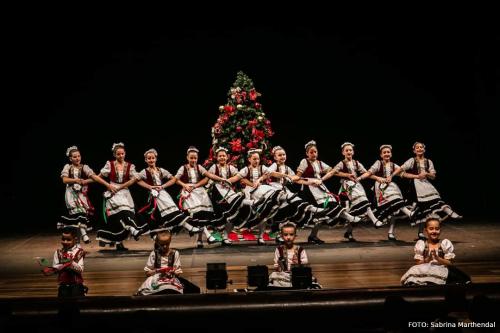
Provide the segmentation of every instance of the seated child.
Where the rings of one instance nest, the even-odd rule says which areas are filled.
[[[292,265],[298,264],[300,265],[304,265],[308,264],[308,258],[305,249],[299,246],[294,244],[295,239],[297,235],[296,230],[296,225],[291,222],[285,222],[280,229],[281,236],[284,240],[284,244],[277,247],[275,251],[274,264],[276,271],[270,274],[269,279],[269,287],[286,288],[291,288],[292,286],[291,271]],[[321,287],[313,277],[313,282],[310,288],[320,289]]]
[[[182,272],[179,252],[175,249],[170,248],[171,238],[171,233],[168,231],[161,231],[157,233],[155,241],[155,249],[152,251],[144,268],[147,278],[141,286],[135,295],[181,294],[186,293],[199,293],[199,288],[195,286],[188,281],[179,277]]]
[[[431,285],[454,284],[467,284],[471,282],[470,277],[451,264],[455,257],[453,244],[447,239],[439,240],[441,230],[439,217],[428,217],[425,222],[425,231],[427,235],[427,240],[418,240],[415,246],[415,259],[417,264],[412,267],[405,273],[401,279],[402,285]]]
[[[58,297],[64,298],[67,297],[79,297],[84,296],[88,289],[83,284],[83,279],[82,275],[84,267],[84,260],[85,252],[77,243],[77,229],[67,227],[62,230],[62,235],[61,239],[62,249],[55,250],[52,267],[47,267],[43,269],[44,275],[49,276],[47,275],[57,274],[59,286],[58,291]]]

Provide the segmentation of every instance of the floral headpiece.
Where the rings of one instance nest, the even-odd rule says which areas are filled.
[[[276,146],[272,148],[272,154],[274,155],[276,151],[281,150],[285,150],[280,146]]]
[[[124,143],[120,142],[118,143],[114,143],[112,146],[112,152],[114,153],[117,149],[122,148],[126,147],[125,146]]]
[[[72,151],[78,151],[78,147],[76,146],[72,146],[68,148],[67,148],[66,152],[66,156],[69,157]]]
[[[262,149],[251,149],[247,152],[247,156],[250,157],[252,154],[257,153],[260,155],[262,153]]]
[[[418,141],[414,143],[412,147],[412,149],[415,149],[415,147],[417,144],[421,144],[425,150],[426,147],[424,143],[420,142],[419,143]]]
[[[199,151],[196,147],[192,146],[190,146],[187,150],[187,152],[185,153],[189,154],[190,152],[194,152],[199,153]]]
[[[344,149],[345,146],[349,145],[353,147],[354,149],[354,144],[353,144],[350,142],[345,142],[341,145],[341,149]]]
[[[219,154],[217,153],[221,151],[226,151],[224,152],[228,153],[228,149],[223,147],[220,147],[215,150],[215,154]]]
[[[316,142],[313,140],[310,141],[305,144],[305,150],[307,151],[310,146],[316,146]]]
[[[144,153],[144,157],[145,157],[150,153],[154,154],[155,157],[159,156],[158,155],[157,151],[153,148],[152,148],[148,150]]]

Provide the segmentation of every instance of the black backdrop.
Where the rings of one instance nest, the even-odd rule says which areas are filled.
[[[203,160],[211,142],[210,131],[238,71],[242,70],[253,79],[257,90],[262,93],[261,102],[275,132],[272,142],[287,148],[289,164],[295,168],[302,157],[304,143],[312,139],[317,141],[321,159],[332,165],[341,159],[340,144],[347,140],[356,144],[356,157],[367,167],[377,159],[379,144],[393,144],[393,161],[400,163],[412,156],[411,145],[417,140],[427,143],[427,156],[434,161],[438,173],[437,186],[446,201],[466,216],[494,216],[495,167],[490,167],[488,160],[496,150],[492,117],[498,85],[498,34],[490,28],[481,26],[442,27],[412,25],[380,28],[368,24],[346,27],[323,25],[282,26],[269,24],[223,25],[149,24],[103,20],[69,19],[31,21],[12,37],[10,70],[14,74],[11,85],[15,102],[5,110],[12,120],[3,120],[2,147],[7,167],[1,186],[6,218],[16,230],[21,222],[51,231],[64,207],[64,187],[58,175],[66,162],[65,149],[71,145],[79,145],[84,161],[97,172],[111,156],[111,144],[122,140],[126,145],[128,158],[140,168],[144,166],[142,153],[152,146],[159,150],[160,164],[174,173],[183,161],[187,145],[198,145]],[[98,199],[103,187],[93,184],[93,196]],[[337,188],[337,183],[332,181],[330,188]]]

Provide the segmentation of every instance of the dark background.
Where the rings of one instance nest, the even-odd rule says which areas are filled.
[[[240,69],[252,78],[257,90],[262,93],[261,102],[276,134],[271,141],[287,148],[289,165],[295,168],[304,156],[303,145],[312,138],[317,141],[321,159],[333,166],[341,159],[340,146],[346,140],[356,144],[356,157],[368,168],[378,157],[378,147],[385,142],[393,145],[393,160],[399,164],[412,156],[412,144],[417,140],[427,143],[427,157],[433,160],[438,173],[436,184],[444,200],[460,213],[472,218],[495,217],[496,169],[491,162],[498,150],[493,119],[498,89],[498,32],[487,24],[444,24],[440,22],[413,23],[382,26],[374,24],[271,24],[267,22],[225,23],[210,25],[204,22],[173,23],[81,18],[67,16],[26,20],[9,38],[7,67],[14,75],[9,85],[14,102],[4,110],[2,125],[2,149],[7,167],[1,185],[6,224],[17,231],[24,222],[29,228],[54,229],[59,214],[64,211],[64,188],[59,174],[67,160],[65,153],[67,146],[78,145],[84,161],[97,172],[111,156],[111,144],[120,141],[126,143],[127,157],[140,169],[144,166],[142,153],[153,146],[159,151],[159,164],[173,173],[184,162],[186,146],[195,145],[201,150],[200,160],[205,160],[211,141],[210,130],[218,115],[218,107],[226,102],[226,94]],[[100,208],[101,185],[92,185],[94,204]],[[336,191],[338,184],[335,179],[329,186]]]

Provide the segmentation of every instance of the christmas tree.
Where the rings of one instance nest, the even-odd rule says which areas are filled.
[[[272,163],[271,146],[269,139],[274,134],[271,127],[271,122],[266,118],[261,105],[258,101],[261,94],[257,92],[251,79],[241,71],[238,71],[236,80],[228,93],[227,103],[219,107],[220,114],[216,122],[212,128],[212,146],[210,150],[208,159],[204,162],[206,166],[216,162],[216,158],[214,155],[215,150],[220,147],[228,148],[230,157],[229,162],[240,169],[247,164],[247,159],[246,155],[249,149],[262,149],[261,160],[261,164],[268,165]]]

